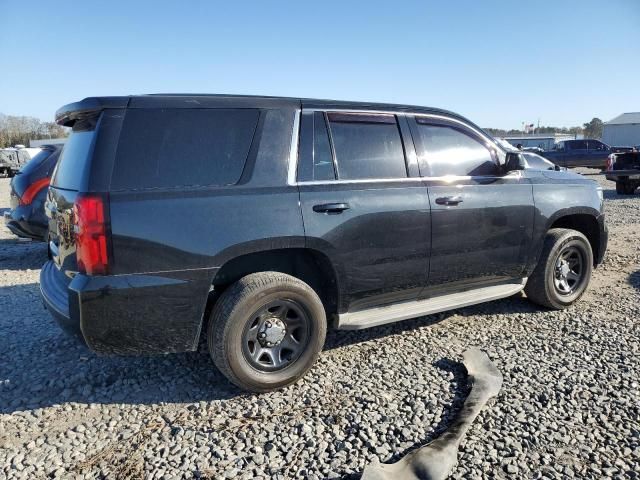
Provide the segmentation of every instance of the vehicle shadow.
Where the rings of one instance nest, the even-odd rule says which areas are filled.
[[[4,414],[72,402],[89,404],[97,403],[152,404],[162,403],[189,403],[227,399],[243,395],[242,391],[235,387],[215,368],[208,355],[198,352],[165,356],[141,357],[103,357],[96,355],[78,341],[64,333],[45,310],[40,300],[38,283],[0,287],[0,344],[3,350],[3,359],[0,363],[0,414]]]
[[[638,290],[640,290],[640,270],[639,270],[630,274],[628,278],[628,282],[630,285]]]
[[[246,394],[230,383],[215,367],[204,348],[195,352],[165,356],[139,357],[105,357],[97,356],[77,340],[62,332],[42,305],[37,282],[0,287],[0,343],[5,361],[0,362],[0,413],[9,413],[71,402],[88,403],[154,404],[161,403],[190,403],[234,398]],[[477,315],[485,313],[514,313],[535,312],[540,310],[522,297],[515,296],[510,298],[360,331],[330,331],[324,348],[328,350],[376,339],[414,329],[433,326],[456,315]],[[456,377],[454,384],[456,395],[465,396],[459,380],[464,374],[464,367],[460,364],[442,359],[434,366],[445,369],[450,368]],[[46,252],[36,252],[35,256],[46,257]],[[457,404],[455,399],[450,409],[454,413]],[[632,278],[637,285],[638,273]],[[22,262],[20,269],[28,268]],[[424,443],[425,439],[421,439],[416,445]]]
[[[38,271],[47,260],[47,246],[44,242],[32,241],[21,241],[17,237],[0,239],[0,270],[24,270],[29,269]]]

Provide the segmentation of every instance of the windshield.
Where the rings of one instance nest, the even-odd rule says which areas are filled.
[[[26,164],[21,170],[22,173],[28,173],[36,169],[41,166],[44,161],[51,156],[51,154],[56,150],[52,149],[43,149],[29,160]]]

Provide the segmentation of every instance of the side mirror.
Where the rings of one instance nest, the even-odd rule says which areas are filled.
[[[506,156],[505,169],[506,172],[517,170],[525,170],[525,162],[523,157],[521,154],[514,152],[508,152]]]

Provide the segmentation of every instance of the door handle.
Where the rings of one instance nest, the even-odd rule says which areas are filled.
[[[440,197],[435,200],[436,204],[441,205],[453,206],[458,205],[458,204],[463,202],[463,200],[461,196],[448,196],[446,197]]]
[[[331,203],[327,204],[321,204],[313,206],[313,212],[332,214],[338,214],[350,208],[347,203]]]

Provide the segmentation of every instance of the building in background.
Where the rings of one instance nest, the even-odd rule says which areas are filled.
[[[635,146],[640,145],[640,112],[624,113],[605,123],[603,127],[603,134],[602,141],[607,144],[613,146]]]
[[[41,145],[49,145],[62,144],[66,143],[67,139],[67,137],[62,137],[64,138],[43,139],[35,140],[29,140],[29,145],[31,148],[43,146]]]
[[[561,134],[557,133],[555,134],[529,134],[531,135],[503,136],[499,137],[514,146],[520,144],[524,147],[536,147],[546,151],[547,150],[551,150],[556,143],[563,140],[571,140],[577,138],[574,134]]]

